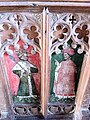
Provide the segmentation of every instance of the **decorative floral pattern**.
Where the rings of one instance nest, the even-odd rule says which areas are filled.
[[[56,21],[54,20],[56,17],[53,16],[55,16],[53,13],[51,16],[51,20],[52,20],[50,24],[51,26],[51,34],[50,49],[52,55],[52,52],[55,52],[55,48],[57,47],[61,47],[62,49],[62,47],[65,42],[69,42],[71,40],[73,44],[72,43],[72,47],[75,49],[78,45],[79,47],[78,46],[77,51],[80,55],[84,50],[87,54],[89,47],[89,43],[88,45],[89,37],[89,33],[90,29],[89,24],[89,17],[88,19],[89,14],[85,15],[87,14],[72,13],[68,13],[58,14],[54,13],[56,14],[57,18],[57,20]]]
[[[68,32],[68,29],[67,28],[63,28],[63,26],[59,24],[59,25],[56,26],[56,30],[53,34],[56,38],[57,40],[57,38],[62,39],[63,39],[65,35],[63,34]]]
[[[76,33],[78,33],[77,37],[78,39],[82,39],[86,42],[88,43],[89,37],[88,38],[89,32],[89,30],[87,30],[88,26],[87,25],[83,25],[80,29],[80,27],[76,28],[75,32],[76,30]]]
[[[1,36],[2,43],[9,39],[11,40],[14,39],[15,28],[7,24],[3,24],[2,28],[3,27],[2,31],[1,29],[0,32],[0,33],[2,37]]]
[[[26,34],[27,34],[28,39],[32,40],[33,38],[35,42],[39,44],[39,39],[37,38],[38,36],[38,32],[35,31],[37,30],[36,26],[31,26],[30,29],[27,28],[22,31]]]

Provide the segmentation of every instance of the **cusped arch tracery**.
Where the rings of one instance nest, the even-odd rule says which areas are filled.
[[[74,49],[78,46],[79,46],[77,51],[80,55],[84,50],[87,54],[88,53],[89,45],[89,38],[90,30],[89,17],[88,13],[87,15],[79,13],[75,14],[77,13],[65,13],[67,14],[63,13],[65,14],[56,14],[56,16],[55,15],[53,16],[52,14],[51,18],[54,19],[51,21],[54,21],[50,24],[52,25],[51,28],[52,28],[51,31],[50,47],[50,49],[51,55],[59,46],[63,46],[65,42],[66,44],[70,39],[72,40],[72,44],[71,45],[73,49],[74,47]],[[57,15],[57,20],[54,18],[56,18]]]
[[[41,41],[41,30],[40,25],[35,21],[35,17],[33,20],[32,16],[31,18],[27,12],[26,16],[25,13],[12,13],[8,14],[6,16],[6,13],[4,17],[4,14],[2,18],[1,16],[0,23],[0,50],[1,48],[0,53],[2,54],[6,51],[4,50],[8,50],[9,49],[9,45],[12,45],[16,48],[14,49],[19,49],[19,45],[18,44],[19,40],[21,40],[26,44],[30,45],[34,47],[36,51],[40,53]]]
[[[74,109],[75,100],[78,86],[78,82],[80,79],[81,71],[85,53],[88,54],[89,48],[89,44],[90,28],[90,24],[89,20],[90,20],[89,14],[73,13],[60,13],[62,14],[51,13],[51,17],[52,23],[50,23],[50,45],[49,43],[50,49],[50,58],[51,62],[50,67],[50,96],[49,100],[48,113],[51,114],[62,114],[62,110],[63,111],[65,115],[68,109],[68,113],[72,112]],[[75,76],[72,75],[74,73],[71,73],[72,76],[72,78],[69,77],[71,71],[72,71],[69,63],[68,60],[70,60],[74,63],[75,67],[76,77]],[[72,94],[71,91],[72,90],[74,90],[75,94],[75,96],[71,98],[71,102],[70,101],[68,101],[69,95],[64,95],[63,91],[67,92],[66,91],[71,88],[70,92],[70,94]],[[68,77],[70,81],[71,80],[69,85]],[[60,94],[61,90],[63,94],[62,95]],[[69,70],[69,72],[67,72],[67,68]],[[75,82],[74,80],[73,82],[74,78],[75,77]],[[67,63],[69,66],[67,67]],[[68,57],[64,56],[67,55]],[[65,79],[62,78],[66,77],[65,78]],[[65,74],[66,72],[66,76]],[[62,80],[62,84],[61,82]],[[68,84],[67,82],[68,80]],[[65,85],[64,83],[65,81]],[[63,108],[62,106],[63,104]],[[67,90],[64,90],[65,89]]]
[[[41,17],[40,14],[34,15],[34,13],[30,15],[30,13],[25,13],[21,12],[23,13],[3,13],[3,15],[0,14],[1,15],[0,20],[0,57],[3,58],[4,65],[6,69],[5,73],[7,81],[9,81],[5,84],[7,84],[9,92],[11,93],[10,96],[10,102],[12,106],[13,104],[12,108],[15,114],[20,115],[18,114],[24,115],[24,114],[28,115],[39,114],[40,111],[37,109],[41,109],[40,102],[40,93],[41,85],[40,87],[41,79],[41,60],[40,56],[41,52],[41,24],[38,22],[40,18],[37,19],[38,16]],[[34,85],[35,85],[33,89],[32,88],[33,86],[30,88],[30,85],[28,85],[30,90],[30,91],[34,92],[32,94],[36,95],[36,98],[31,98],[31,96],[19,96],[19,100],[18,97],[18,91],[20,86],[21,80],[20,82],[22,75],[21,77],[16,74],[13,72],[13,68],[18,65],[19,65],[19,68],[15,68],[15,72],[16,71],[21,68],[22,68],[20,72],[21,72],[21,74],[24,69],[24,73],[21,75],[25,74],[30,73],[25,70],[26,68],[30,67],[31,64],[37,68],[37,69],[36,73],[32,73]],[[22,63],[23,60],[26,62],[24,62],[21,66],[20,63],[20,62]],[[27,104],[27,108],[26,106],[22,106],[22,104]],[[17,101],[19,102],[20,106],[17,105]],[[31,71],[29,69],[26,69],[31,72]],[[29,84],[30,81],[28,80],[28,84]],[[37,102],[38,104],[36,105],[35,103]],[[31,107],[30,104],[33,104]],[[22,67],[24,65],[26,65],[26,66]],[[36,109],[36,112],[32,112],[35,111]],[[27,58],[26,61],[25,58]],[[28,92],[29,94],[31,93],[29,92]],[[26,80],[27,82],[27,79],[25,79]],[[20,59],[24,59],[22,60]],[[28,63],[27,65],[26,64],[27,63]],[[33,107],[34,105],[34,109]],[[30,74],[31,76],[31,73]],[[28,88],[27,89],[28,91]],[[27,111],[24,111],[25,110]]]

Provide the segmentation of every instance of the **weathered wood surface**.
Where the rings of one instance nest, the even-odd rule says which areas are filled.
[[[57,115],[51,116],[53,115],[46,117],[47,118],[41,117],[23,117],[23,118],[21,117],[17,117],[13,120],[29,120],[27,119],[34,120],[73,120],[73,115],[63,115],[59,116],[61,115],[55,116]]]
[[[54,0],[50,1],[46,0],[42,1],[38,1],[34,0],[35,1],[28,0],[24,1],[26,0],[21,1],[19,0],[20,1],[14,0],[12,0],[12,2],[9,0],[1,0],[3,1],[0,0],[0,6],[35,6],[33,7],[38,6],[78,6],[76,7],[81,6],[89,6],[90,8],[90,1],[85,0],[83,1],[84,0],[79,1],[81,0],[77,1],[68,1],[70,0],[66,1],[66,0],[61,1],[57,0],[53,1]]]
[[[18,0],[19,1],[29,1],[42,2],[63,2],[61,1],[66,2],[90,2],[89,0],[75,0],[77,1],[73,0]],[[11,2],[16,1],[17,3],[17,0],[5,0],[0,0],[1,2],[6,1],[6,2],[11,1]]]

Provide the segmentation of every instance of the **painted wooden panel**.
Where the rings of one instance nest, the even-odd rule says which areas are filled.
[[[0,57],[4,57],[4,68],[5,66],[7,81],[9,78],[10,92],[11,98],[11,102],[13,107],[14,113],[18,115],[37,115],[42,113],[45,116],[53,114],[58,114],[71,113],[74,108],[76,94],[78,99],[77,99],[79,107],[77,109],[80,107],[79,102],[80,94],[77,90],[78,84],[79,79],[81,75],[82,66],[84,55],[88,56],[89,44],[89,40],[90,22],[89,24],[90,16],[88,13],[84,14],[79,13],[75,13],[75,7],[74,8],[74,13],[68,13],[62,12],[63,10],[67,12],[64,6],[68,6],[69,10],[72,11],[72,3],[67,4],[62,2],[57,3],[53,2],[49,5],[49,2],[43,2],[37,3],[38,6],[41,7],[40,11],[38,9],[31,7],[30,10],[34,12],[23,12],[23,9],[25,6],[28,11],[29,7],[37,5],[32,3],[34,2],[24,4],[23,2],[18,12],[15,12],[11,6],[9,10],[8,8],[8,13],[1,13],[0,16]],[[50,9],[44,8],[43,13],[35,13],[36,11],[39,12],[42,10],[44,6],[48,5]],[[75,6],[82,6],[79,11],[82,11],[83,3],[78,5],[76,1]],[[14,3],[9,5],[12,6],[19,6],[21,3]],[[85,10],[88,11],[87,4],[85,4]],[[57,6],[59,8],[57,11],[57,7],[53,10],[53,6]],[[80,90],[84,85],[84,80],[81,88],[79,84]],[[4,5],[6,11],[7,7],[8,5]],[[87,72],[87,68],[85,68],[86,72]],[[72,105],[68,104],[72,102]],[[85,72],[84,76],[87,75]],[[4,9],[1,8],[3,12]],[[9,11],[13,10],[14,12]],[[61,8],[60,6],[62,6],[62,10]],[[85,76],[83,78],[85,80]],[[55,13],[52,12],[55,11]],[[89,64],[89,59],[88,62]],[[84,69],[83,72],[84,74]],[[89,77],[89,72],[88,75]],[[82,77],[81,80],[82,81]]]
[[[33,114],[33,112],[36,114],[38,114],[38,107],[40,107],[40,103],[41,89],[41,37],[42,39],[41,32],[41,23],[40,25],[41,19],[41,14],[35,14],[27,12],[25,13],[4,13],[0,14],[1,17],[0,22],[0,48],[1,46],[0,54],[4,59],[4,66],[6,66],[6,71],[7,77],[9,80],[9,84],[10,88],[7,88],[12,92],[10,92],[12,104],[17,107],[14,108],[16,114],[23,114],[27,111],[28,113],[25,114],[29,114]],[[33,108],[31,107],[29,111],[29,112],[26,109],[28,109],[30,108],[26,108],[24,111],[24,107],[20,107],[23,105],[25,106],[25,104],[33,104],[34,108]],[[21,106],[16,106],[19,104]],[[30,111],[31,110],[32,112],[32,113]]]
[[[51,63],[50,81],[50,93],[49,110],[50,114],[58,114],[66,112],[71,112],[72,108],[71,106],[73,106],[75,101],[75,97],[77,92],[77,89],[81,71],[84,54],[88,54],[89,45],[88,40],[89,42],[89,22],[90,21],[86,22],[86,17],[88,21],[89,16],[88,14],[72,13],[59,13],[61,14],[54,13],[50,13],[50,44],[49,42],[50,48],[50,59]],[[70,106],[71,102],[73,105]],[[64,106],[65,104],[65,107],[62,107]],[[63,103],[63,106],[62,105]]]

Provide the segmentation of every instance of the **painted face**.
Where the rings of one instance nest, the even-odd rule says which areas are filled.
[[[67,54],[69,53],[64,53],[64,58],[65,60],[69,58],[71,57]]]

